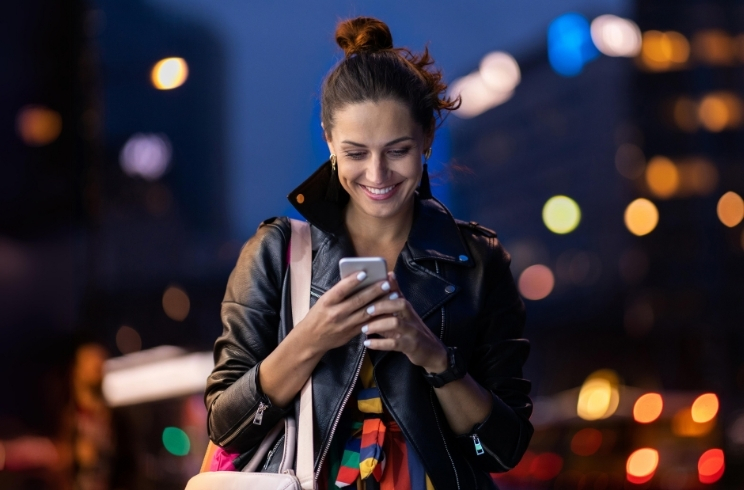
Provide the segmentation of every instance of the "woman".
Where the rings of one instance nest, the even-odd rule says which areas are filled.
[[[509,256],[490,230],[454,219],[443,205],[431,196],[424,158],[430,153],[437,118],[458,105],[444,96],[445,87],[426,50],[420,57],[394,47],[386,24],[367,17],[340,22],[335,37],[347,56],[327,76],[322,89],[322,126],[332,158],[289,195],[290,200],[311,225],[313,248],[311,310],[292,330],[287,259],[290,226],[286,218],[268,219],[245,245],[229,281],[222,309],[224,332],[215,345],[215,366],[206,391],[210,438],[220,446],[237,451],[251,451],[286,412],[310,374],[314,375],[315,465],[319,488],[463,489],[496,488],[488,473],[507,471],[519,461],[531,438],[529,382],[521,378],[529,343],[521,338],[525,308],[515,289],[509,266]],[[354,294],[350,293],[365,274],[339,278],[338,259],[351,256],[379,256],[386,259],[389,277]]]

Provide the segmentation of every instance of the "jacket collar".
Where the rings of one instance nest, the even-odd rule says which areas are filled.
[[[413,260],[440,260],[470,267],[474,265],[454,218],[443,204],[434,198],[422,199],[417,192],[415,199],[414,217],[407,244]],[[326,198],[327,187],[332,175],[330,161],[326,161],[309,177],[288,195],[288,199],[297,210],[309,223],[325,232],[338,236],[346,234],[343,219],[343,210],[349,199],[349,195],[340,187],[338,200],[330,200]]]

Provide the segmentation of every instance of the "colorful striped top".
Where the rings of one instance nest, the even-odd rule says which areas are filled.
[[[373,368],[369,355],[365,353],[356,390],[357,403],[346,433],[341,432],[333,442],[328,455],[329,459],[319,483],[321,490],[435,490],[417,453],[407,442],[399,427],[385,410],[374,380]]]

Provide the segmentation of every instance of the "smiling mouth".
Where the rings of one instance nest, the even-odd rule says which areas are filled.
[[[363,185],[360,184],[364,189],[373,194],[378,195],[383,195],[388,193],[392,191],[398,184],[394,184],[394,185],[382,188],[376,188]]]

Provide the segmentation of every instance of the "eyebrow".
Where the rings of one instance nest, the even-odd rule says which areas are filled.
[[[403,141],[410,140],[414,140],[414,138],[410,136],[405,136],[398,138],[387,143],[383,146],[390,146]],[[344,143],[359,147],[366,147],[366,145],[359,143],[347,140],[345,140],[340,143]]]

